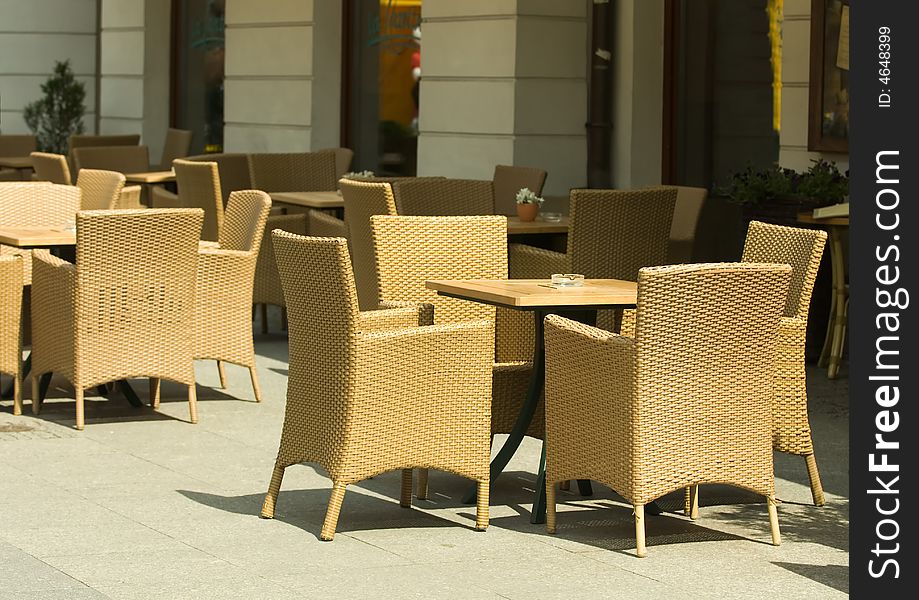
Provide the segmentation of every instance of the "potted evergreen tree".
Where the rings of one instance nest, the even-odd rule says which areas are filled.
[[[24,119],[28,127],[36,137],[37,147],[42,151],[62,154],[66,153],[69,135],[84,133],[83,118],[84,114],[85,86],[76,80],[70,67],[69,59],[63,62],[56,61],[53,74],[40,88],[45,96],[27,105],[24,110]]]

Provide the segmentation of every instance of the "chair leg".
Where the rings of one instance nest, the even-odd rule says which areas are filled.
[[[150,378],[148,382],[149,384],[149,398],[151,407],[158,408],[160,404],[160,394],[161,380],[158,378]]]
[[[428,496],[428,477],[429,471],[426,469],[418,469],[418,483],[416,493],[417,500],[426,500]]]
[[[320,536],[321,541],[331,541],[333,540],[346,488],[345,484],[337,482],[333,482],[333,486],[326,515],[323,524]]]
[[[226,375],[224,366],[223,362],[218,360],[217,363],[218,372],[219,376],[220,386],[221,389],[226,389],[227,385],[226,384]]]
[[[22,384],[20,375],[15,375],[13,382],[13,415],[22,415]]]
[[[256,402],[260,403],[262,401],[260,388],[257,375],[256,366],[249,367],[251,381],[254,395]]]
[[[695,520],[699,518],[699,487],[700,486],[696,485],[691,486],[690,509],[690,513],[689,515],[691,519]]]
[[[268,316],[267,312],[268,306],[267,304],[260,304],[261,324],[261,334],[267,334],[268,330]]]
[[[404,508],[411,508],[412,489],[413,481],[413,469],[402,469],[401,487],[400,506]]]
[[[815,456],[812,452],[811,454],[804,456],[811,485],[812,496],[814,505],[819,507],[825,505],[825,497],[816,462]]]
[[[261,518],[270,519],[274,518],[275,509],[277,498],[283,478],[285,468],[276,463],[272,473],[268,491],[264,500],[260,515]]]
[[[42,400],[40,393],[40,377],[33,373],[31,380],[32,413],[35,415],[40,415]]]
[[[76,410],[76,430],[83,430],[85,422],[84,409],[84,392],[81,386],[76,386],[75,392]]]
[[[477,497],[476,520],[475,531],[485,531],[489,524],[489,497],[490,489],[489,480],[477,482]]]
[[[770,523],[772,541],[773,545],[780,546],[781,542],[779,525],[777,511],[777,502],[774,496],[767,497],[768,510]]]
[[[647,555],[645,536],[645,528],[644,505],[635,505],[634,508],[635,523],[636,539],[636,554],[640,559]]]
[[[690,516],[691,512],[692,492],[692,486],[688,486],[684,488],[684,516]]]
[[[556,534],[556,484],[546,479],[546,531],[551,534]],[[563,485],[568,482],[567,480],[560,483]]]
[[[196,386],[194,382],[188,386],[188,400],[189,406],[190,422],[193,424],[197,423],[198,419],[197,413],[196,390]]]

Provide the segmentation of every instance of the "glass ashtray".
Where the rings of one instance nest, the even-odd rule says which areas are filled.
[[[551,283],[556,286],[563,287],[579,287],[584,285],[585,278],[583,274],[574,274],[571,273],[567,274],[551,274]]]
[[[559,222],[562,217],[562,213],[552,212],[543,212],[541,215],[543,220],[547,222]]]

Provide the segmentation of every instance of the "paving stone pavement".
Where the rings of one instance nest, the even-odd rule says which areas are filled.
[[[635,559],[631,509],[609,490],[595,483],[592,498],[560,492],[559,534],[551,536],[528,520],[540,444],[528,439],[492,490],[492,524],[486,533],[473,532],[474,508],[459,502],[467,482],[449,474],[431,473],[431,498],[408,510],[399,507],[399,473],[378,476],[348,489],[335,541],[323,544],[317,540],[331,485],[319,469],[304,465],[288,468],[274,521],[257,517],[271,472],[282,423],[287,367],[284,335],[256,336],[264,403],[254,403],[246,370],[228,365],[229,388],[220,391],[214,362],[198,364],[199,424],[190,426],[183,388],[164,383],[161,410],[135,409],[116,393],[107,399],[88,396],[84,432],[72,430],[74,406],[68,386],[58,380],[41,415],[14,416],[9,401],[0,401],[0,599],[366,598],[491,598],[532,599],[586,597],[648,598],[845,597],[848,591],[848,384],[845,371],[838,381],[828,381],[823,370],[812,368],[809,377],[815,443],[828,501],[824,508],[812,507],[803,458],[775,456],[783,546],[771,547],[765,504],[744,492],[714,485],[701,488],[701,518],[695,522],[683,517],[681,491],[662,500],[665,514],[648,518],[648,558]],[[132,384],[145,399],[147,383],[140,379]]]

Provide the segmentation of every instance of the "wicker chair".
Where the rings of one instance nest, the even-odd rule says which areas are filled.
[[[194,161],[213,162],[217,163],[220,182],[220,186],[224,207],[228,203],[229,194],[233,191],[253,189],[249,171],[248,155],[241,153],[214,153],[187,157],[185,160]]]
[[[509,248],[510,277],[526,279],[548,278],[554,273],[582,273],[588,278],[608,278],[635,281],[639,268],[666,264],[669,239],[677,191],[673,186],[635,190],[608,190],[580,189],[572,190],[570,200],[570,225],[566,254],[519,244],[511,244]],[[622,311],[598,311],[597,326],[614,331],[618,329],[618,316]],[[533,336],[522,336],[522,341]],[[521,329],[529,324],[519,324]]]
[[[429,279],[502,279],[507,277],[506,247],[506,216],[456,217],[413,217],[377,215],[370,217],[378,277],[379,297],[381,302],[426,302],[435,306],[435,323],[446,324],[486,319],[494,323],[499,320],[495,338],[501,340],[500,317],[508,311],[483,304],[447,298],[425,288],[425,281]],[[510,432],[525,400],[532,367],[529,356],[507,356],[502,354],[502,344],[496,341],[494,349],[489,350],[493,365],[492,433]],[[543,437],[542,405],[541,401],[527,434],[536,437]],[[422,472],[419,484],[419,498],[426,497],[426,473]]]
[[[112,146],[100,147],[79,147],[72,150],[73,170],[78,174],[80,169],[85,168],[108,170],[126,173],[146,172],[150,168],[148,150],[147,146]]]
[[[91,169],[80,169],[75,186],[81,189],[81,210],[109,210],[117,208],[125,182],[125,176],[120,172]]]
[[[460,216],[491,215],[495,213],[492,181],[425,177],[404,179],[393,182],[393,193],[399,215],[436,216]]]
[[[397,215],[392,189],[389,183],[366,182],[342,179],[340,183],[342,196],[345,205],[346,221],[349,233],[348,237],[359,301],[362,311],[376,308],[379,302],[376,261],[374,253],[371,225],[371,215]]]
[[[224,221],[224,205],[221,191],[218,167],[217,162],[203,162],[178,159],[172,163],[175,171],[178,190],[178,206],[186,208],[201,208],[204,212],[204,222],[201,234],[201,240],[210,241],[217,241]]]
[[[673,490],[710,482],[730,484],[752,490],[767,497],[773,544],[780,544],[774,487],[770,416],[776,337],[792,269],[786,265],[729,263],[704,265],[684,265],[641,269],[638,278],[638,326],[632,339],[553,315],[546,318],[546,459],[547,531],[556,533],[555,483],[583,477],[607,484],[634,506],[638,557],[645,555],[644,505]]]
[[[290,312],[290,368],[285,419],[277,459],[261,513],[262,518],[272,518],[285,467],[303,462],[316,462],[327,471],[334,485],[320,537],[325,541],[333,538],[346,486],[386,471],[402,469],[401,506],[411,507],[412,468],[443,469],[479,482],[475,529],[483,530],[488,526],[490,357],[492,326],[486,321],[432,326],[431,306],[424,305],[360,312],[345,240],[302,237],[276,230],[272,235]]]
[[[64,185],[71,185],[73,182],[66,156],[58,154],[39,152],[33,152],[30,154],[36,181],[43,181]]]
[[[516,215],[516,193],[522,188],[528,188],[537,195],[541,195],[547,174],[545,170],[529,167],[498,165],[495,168],[492,182],[494,187],[494,212],[498,214]]]
[[[192,131],[170,128],[166,132],[159,168],[163,170],[169,170],[175,159],[184,158],[188,156],[192,140]]]
[[[199,234],[203,217],[199,209],[156,210],[149,209],[134,211],[81,211],[77,216],[76,265],[70,264],[43,250],[34,250],[34,274],[32,288],[32,375],[33,411],[40,410],[39,376],[53,372],[69,380],[75,388],[77,429],[84,429],[83,389],[108,382],[142,376],[168,379],[187,385],[191,423],[197,422],[193,352],[194,348],[195,287]],[[153,382],[152,404],[159,404],[158,381]]]
[[[71,173],[75,173],[78,169],[75,163],[74,154],[74,150],[78,148],[94,147],[137,146],[140,142],[140,134],[112,135],[77,135],[75,134],[68,137],[68,153],[67,158],[70,168]],[[149,167],[146,167],[132,172],[146,171]],[[105,168],[103,167],[91,167],[94,168]]]
[[[305,213],[286,215],[270,215],[266,221],[265,232],[256,263],[252,300],[253,305],[261,305],[261,333],[267,333],[268,326],[267,305],[273,305],[284,308],[286,304],[273,249],[270,232],[277,229],[301,235],[306,235],[308,228],[308,218]]]
[[[0,226],[16,227],[63,228],[73,223],[81,202],[81,189],[70,185],[58,185],[45,182],[1,182],[0,187]],[[32,268],[31,251],[0,244],[0,255],[23,255],[24,285],[30,285]]]
[[[23,256],[0,256],[0,373],[13,376],[13,415],[20,415],[22,411],[21,392],[22,362],[22,305],[24,277]]]
[[[670,264],[687,263],[692,261],[693,247],[700,214],[708,194],[708,190],[704,188],[680,186],[676,186],[677,194],[670,233],[670,237],[667,262]]]
[[[223,226],[221,227],[218,246],[200,248],[196,291],[195,358],[217,360],[221,387],[227,387],[223,363],[228,362],[248,367],[256,402],[262,401],[256,371],[251,312],[251,301],[255,267],[271,203],[269,196],[260,190],[234,191],[230,197]]]
[[[0,135],[0,157],[17,157],[28,156],[36,150],[36,137],[33,135],[6,135]],[[5,169],[0,169],[0,181],[20,181],[24,178],[18,169]]]
[[[772,410],[773,430],[773,446],[775,450],[805,457],[814,505],[821,506],[825,504],[825,498],[815,458],[807,407],[806,375],[804,349],[810,300],[827,237],[826,231],[787,227],[751,221],[746,238],[742,261],[747,262],[764,262],[790,264],[793,272],[783,317],[780,323],[776,373],[776,387]]]
[[[252,154],[248,156],[250,177],[253,187],[269,193],[287,191],[335,191],[337,184],[335,154],[329,151],[306,153],[286,153]]]

